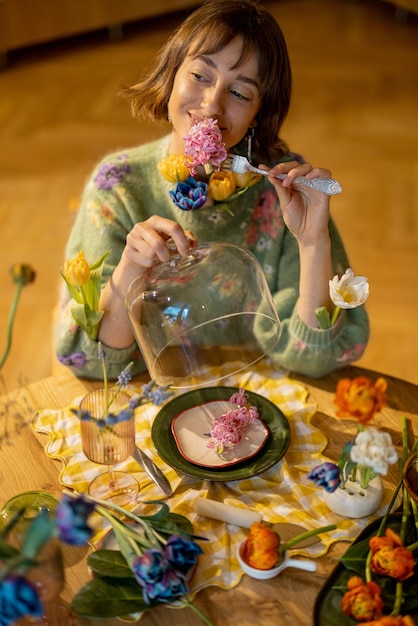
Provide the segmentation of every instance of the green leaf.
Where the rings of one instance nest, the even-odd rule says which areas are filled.
[[[145,522],[150,524],[157,531],[164,535],[179,534],[184,534],[193,537],[193,527],[190,521],[183,515],[170,512],[168,505],[165,502],[157,500],[153,500],[151,501],[147,501],[146,504],[155,504],[160,505],[161,508],[155,514],[146,516],[140,516]]]
[[[187,535],[187,536],[198,539],[206,540],[206,538],[200,537],[193,534],[193,527],[191,523],[188,519],[181,515],[173,513],[170,513],[167,517],[162,523],[156,522],[152,524],[153,528],[163,535],[169,536],[173,534]]]
[[[97,261],[90,266],[90,271],[97,270],[95,269],[100,268],[103,264],[106,258],[111,254],[111,250],[109,250]]]
[[[108,251],[95,263],[90,266],[90,277],[88,282],[84,287],[85,294],[89,305],[92,311],[97,311],[98,308],[101,290],[101,283],[102,275],[103,271],[104,261],[110,253],[110,251]]]
[[[68,281],[61,269],[60,271],[61,277],[62,277],[66,284],[70,295],[75,301],[81,304],[83,304],[83,299],[78,287],[75,286],[68,282]]]
[[[87,558],[87,564],[96,575],[102,577],[128,578],[132,578],[133,576],[132,572],[126,560],[120,551],[112,550],[100,549],[91,554]]]
[[[369,551],[369,539],[364,540],[356,543],[349,547],[340,560],[343,565],[348,569],[354,571],[364,578],[365,564],[366,559]]]
[[[30,525],[25,536],[21,552],[24,556],[30,559],[35,558],[38,552],[45,543],[53,536],[55,528],[55,519],[49,517],[49,513],[46,509],[42,509],[40,512]]]
[[[6,559],[17,556],[19,554],[19,550],[11,545],[4,541],[0,541],[0,560]]]
[[[94,311],[90,310],[88,306],[83,304],[77,304],[72,306],[71,311],[74,320],[91,338],[96,339],[97,334],[98,326],[102,318],[104,313],[101,311]]]
[[[141,613],[152,606],[145,603],[142,596],[142,589],[134,579],[128,580],[95,578],[83,586],[73,598],[71,604],[71,609],[78,615],[89,618],[103,618],[120,617],[135,613]]]

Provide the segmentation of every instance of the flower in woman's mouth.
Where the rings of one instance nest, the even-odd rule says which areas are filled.
[[[219,128],[217,120],[211,118],[201,120],[192,127],[184,139],[185,147],[185,165],[189,168],[192,175],[196,174],[196,166],[203,165],[207,174],[220,170],[221,164],[226,159],[227,155],[225,144],[222,139],[222,134]]]

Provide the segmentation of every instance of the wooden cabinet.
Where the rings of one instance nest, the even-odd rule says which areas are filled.
[[[4,53],[13,49],[48,41],[97,29],[119,25],[123,23],[200,5],[199,0],[42,0],[0,0],[0,52]]]
[[[411,11],[418,14],[418,0],[383,0],[385,1],[396,6],[397,8],[402,9],[406,11]]]

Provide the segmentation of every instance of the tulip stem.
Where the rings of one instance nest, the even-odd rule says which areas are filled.
[[[184,602],[184,606],[186,606],[193,610],[202,620],[207,626],[214,626],[212,621],[211,621],[197,608],[193,602],[186,598]]]
[[[10,308],[8,322],[6,340],[6,346],[0,361],[0,372],[9,354],[11,348],[12,342],[12,337],[14,321],[17,308],[21,292],[24,285],[22,282],[17,282],[14,297]]]
[[[299,535],[280,545],[280,549],[279,550],[280,554],[289,549],[293,547],[298,543],[318,534],[334,530],[338,527],[334,524],[330,525],[307,531]]]
[[[331,315],[331,319],[330,321],[331,327],[335,324],[339,314],[341,310],[340,307],[336,306],[333,311]]]

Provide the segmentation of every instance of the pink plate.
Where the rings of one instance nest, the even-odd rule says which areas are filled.
[[[197,405],[181,412],[171,421],[171,429],[180,454],[189,462],[202,467],[215,468],[223,468],[243,462],[258,454],[269,437],[270,432],[267,426],[259,419],[248,426],[240,443],[231,449],[227,449],[220,455],[213,448],[209,448],[210,432],[215,417],[219,417],[229,410],[237,407],[237,405],[228,401],[218,400]]]

